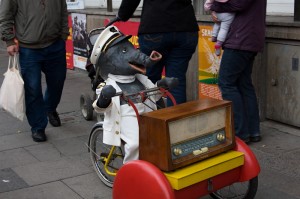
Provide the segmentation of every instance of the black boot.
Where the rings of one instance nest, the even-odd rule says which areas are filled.
[[[32,130],[32,137],[35,142],[42,142],[47,141],[47,136],[45,135],[45,131],[43,130]]]
[[[55,111],[53,112],[48,112],[47,114],[49,122],[52,126],[56,127],[61,126],[61,122],[57,112]]]

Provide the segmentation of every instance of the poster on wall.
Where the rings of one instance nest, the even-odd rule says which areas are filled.
[[[67,9],[69,10],[76,9],[84,9],[84,0],[66,0],[67,5]]]
[[[198,49],[199,65],[198,63],[199,69],[199,97],[202,98],[209,97],[217,99],[222,99],[220,91],[217,84],[218,82],[218,75],[221,58],[221,56],[217,56],[214,51],[214,44],[216,44],[211,41],[212,30],[212,26],[199,26],[200,30],[199,35],[199,42],[198,40],[199,45]]]
[[[70,69],[74,69],[73,56],[73,49],[74,51],[73,47],[72,34],[72,18],[70,14],[68,17],[68,25],[70,34],[67,39],[66,42],[66,54],[67,68]]]
[[[88,54],[86,46],[87,46],[86,41],[87,36],[86,21],[86,14],[73,13],[71,14],[72,18],[72,37],[74,49],[73,54],[74,52],[73,58],[73,62],[75,67],[80,68],[85,70],[85,66],[87,61]]]

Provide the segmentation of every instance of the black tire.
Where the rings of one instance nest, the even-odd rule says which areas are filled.
[[[223,188],[217,191],[210,194],[211,197],[215,199],[254,199],[255,196],[257,191],[258,185],[258,177],[255,177],[245,182],[238,182],[231,185]]]
[[[83,93],[82,95],[81,93],[80,100],[80,107],[83,117],[88,121],[93,119],[93,112],[92,101],[89,95],[85,93]]]
[[[113,146],[107,145],[103,143],[103,130],[102,126],[96,126],[92,131],[90,137],[89,145],[90,151],[90,157],[94,168],[97,174],[102,182],[109,187],[112,187],[115,177],[116,176],[110,175],[106,172],[104,167],[105,161],[105,160],[108,156],[109,152],[111,151]],[[110,172],[112,172],[116,173],[123,164],[123,158],[124,158],[121,147],[114,147],[114,150],[110,159],[108,163],[108,168]]]

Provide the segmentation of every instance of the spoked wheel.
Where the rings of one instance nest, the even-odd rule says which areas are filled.
[[[211,197],[215,199],[253,199],[255,196],[257,191],[258,183],[258,177],[257,177],[245,182],[241,182],[235,183],[229,186],[223,188],[217,191],[210,194]]]
[[[81,93],[80,100],[80,106],[83,117],[88,121],[93,119],[93,112],[92,101],[89,95],[85,93],[83,93],[82,95]]]
[[[104,144],[103,141],[103,130],[102,126],[97,126],[92,130],[89,144],[90,150],[90,157],[94,168],[97,174],[102,182],[109,187],[112,187],[115,177],[115,175],[119,169],[123,164],[123,154],[121,148],[122,147],[116,147]],[[107,163],[107,167],[105,169],[105,163]]]

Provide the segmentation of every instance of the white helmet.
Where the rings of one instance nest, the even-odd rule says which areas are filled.
[[[124,35],[118,30],[119,29],[115,26],[108,26],[108,27],[104,29],[98,37],[94,45],[90,58],[90,60],[92,64],[96,64],[99,58],[101,53],[104,52],[109,45],[110,44],[118,38]]]

